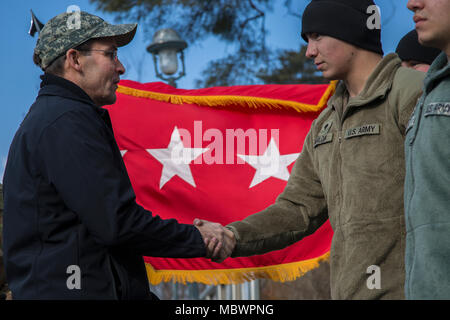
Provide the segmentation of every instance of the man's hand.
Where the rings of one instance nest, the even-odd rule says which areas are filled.
[[[230,256],[235,246],[236,241],[233,232],[225,228],[219,223],[213,223],[206,220],[194,219],[194,226],[196,226],[202,235],[204,240],[207,252],[207,258],[209,258],[214,262],[220,263]]]

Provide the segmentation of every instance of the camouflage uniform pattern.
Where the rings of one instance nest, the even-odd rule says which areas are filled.
[[[111,25],[99,17],[82,11],[76,11],[69,13],[63,13],[58,15],[47,22],[41,31],[34,51],[41,59],[40,67],[44,69],[48,66],[57,58],[62,55],[68,50],[77,46],[88,40],[95,38],[112,37],[116,39],[118,48],[127,44],[133,39],[137,28],[137,24],[131,24]]]

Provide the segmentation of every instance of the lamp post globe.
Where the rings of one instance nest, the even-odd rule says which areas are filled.
[[[154,62],[156,76],[164,81],[168,81],[170,85],[176,87],[175,81],[184,76],[185,74],[184,55],[183,51],[187,46],[186,41],[182,40],[176,31],[170,28],[164,28],[166,29],[161,29],[155,32],[152,43],[147,47],[147,51],[152,54]],[[178,56],[179,54],[182,65],[182,70],[178,76],[173,76],[178,70]],[[159,68],[163,74],[170,77],[164,77],[158,70],[158,60],[159,62]]]

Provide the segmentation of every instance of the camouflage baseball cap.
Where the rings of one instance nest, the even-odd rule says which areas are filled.
[[[48,66],[57,58],[63,54],[68,50],[77,46],[88,40],[95,38],[112,37],[116,39],[118,47],[128,44],[133,38],[136,32],[137,24],[129,24],[111,25],[99,17],[82,11],[68,13],[63,13],[58,15],[47,22],[41,31],[34,51],[41,59],[40,66],[43,70]]]

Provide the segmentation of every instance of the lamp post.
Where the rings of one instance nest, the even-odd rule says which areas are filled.
[[[152,54],[154,62],[156,76],[161,79],[168,82],[170,86],[176,87],[176,81],[185,75],[184,55],[183,50],[187,47],[187,43],[183,40],[180,37],[175,30],[168,28],[156,31],[153,37],[153,42],[147,47],[147,51]],[[180,53],[180,58],[182,65],[182,69],[178,76],[172,76],[178,71],[178,53]],[[159,66],[163,74],[158,71],[158,59],[159,61]],[[164,73],[167,77],[163,77]]]

